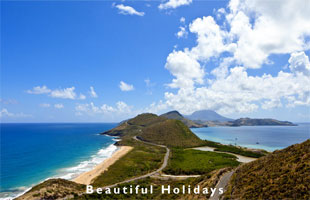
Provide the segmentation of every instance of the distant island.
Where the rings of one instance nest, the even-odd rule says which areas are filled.
[[[199,110],[201,111],[196,111],[190,115],[183,115],[181,114],[177,111],[171,111],[161,115],[163,117],[165,117],[169,119],[176,119],[181,121],[190,128],[198,128],[212,126],[295,126],[297,125],[293,123],[288,121],[281,121],[274,119],[266,118],[262,119],[244,118],[240,118],[235,120],[222,116],[214,111],[210,110]]]
[[[130,194],[125,193],[115,194],[85,194],[86,183],[59,179],[51,179],[37,185],[17,199],[142,199],[198,199],[219,198],[221,194],[216,186],[220,185],[225,190],[222,197],[229,199],[268,199],[281,198],[310,199],[309,172],[310,140],[294,145],[282,150],[271,153],[261,150],[256,150],[221,144],[201,139],[194,134],[188,127],[192,122],[184,119],[182,115],[175,111],[159,116],[149,113],[141,114],[131,119],[124,121],[116,127],[101,134],[119,138],[115,144],[122,148],[127,147],[127,151],[121,156],[116,152],[111,158],[117,154],[119,158],[112,161],[108,159],[111,164],[105,170],[93,177],[90,183],[94,188],[109,188],[143,186],[155,186],[152,194]],[[174,188],[182,185],[191,187],[214,188],[218,192],[177,194],[171,193],[162,193],[160,187],[164,185],[169,185]],[[93,169],[98,171],[97,167],[106,163],[102,163]],[[86,173],[93,175],[92,171]],[[180,119],[169,119],[176,117]]]

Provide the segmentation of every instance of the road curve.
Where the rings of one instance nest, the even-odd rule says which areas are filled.
[[[215,187],[216,188],[218,189],[216,190],[219,191],[219,188],[223,188],[224,192],[225,192],[225,188],[227,185],[230,179],[234,172],[235,171],[232,171],[224,173],[220,179],[219,180]],[[219,200],[221,195],[217,192],[215,192],[213,196],[208,199],[210,200]]]
[[[132,138],[134,139],[141,142],[152,145],[157,146],[164,148],[166,148],[166,153],[164,158],[164,162],[162,164],[160,168],[155,171],[149,173],[141,176],[132,178],[115,184],[103,187],[103,189],[107,188],[116,187],[117,185],[130,182],[142,179],[152,176],[161,171],[167,166],[170,153],[170,149],[166,146],[144,141],[139,139],[135,136]]]

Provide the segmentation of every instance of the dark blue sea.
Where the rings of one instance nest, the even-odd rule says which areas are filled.
[[[49,178],[56,177],[71,179],[86,171],[90,170],[97,164],[110,157],[117,147],[113,145],[115,141],[112,137],[104,136],[98,134],[114,127],[118,124],[98,123],[61,123],[57,124],[41,123],[39,124],[1,124],[1,139],[0,198],[13,197],[23,192],[32,186]],[[276,149],[281,149],[293,144],[302,142],[310,138],[310,124],[298,124],[298,126],[254,126],[232,127],[213,127],[193,129],[191,130],[201,138],[226,144],[236,144],[242,146],[253,148],[260,148],[272,151]]]
[[[118,148],[113,145],[115,142],[112,137],[104,136],[98,134],[104,131],[113,128],[117,124],[105,123],[56,123],[38,123],[36,124],[1,124],[1,141],[0,198],[13,197],[23,192],[38,183],[52,177],[59,177],[67,179],[71,179],[86,171],[88,171],[108,157]]]
[[[204,139],[224,144],[228,144],[237,145],[245,147],[252,148],[264,149],[268,151],[272,151],[285,148],[293,144],[300,143],[310,138],[310,123],[301,123],[296,126],[252,126],[230,127],[218,127],[196,128],[191,129],[194,133],[202,139]]]

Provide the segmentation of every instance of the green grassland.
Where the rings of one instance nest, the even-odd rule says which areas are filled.
[[[93,186],[97,186],[100,187],[113,184],[119,182],[123,181],[130,178],[148,173],[154,171],[159,168],[162,162],[166,150],[163,148],[151,145],[148,145],[141,142],[136,141],[132,139],[129,139],[122,142],[128,145],[135,147],[130,152],[110,166],[109,169],[96,178],[93,182]]]
[[[191,131],[185,124],[178,120],[169,119],[164,121],[156,123],[144,128],[139,136],[141,138],[144,140],[159,144],[165,145],[169,147],[181,147],[183,148],[200,146],[205,144],[205,142],[198,137],[193,133]]]
[[[262,150],[254,152],[255,151],[245,149],[245,148],[238,147],[231,145],[225,145],[211,141],[205,140],[205,145],[210,147],[214,147],[215,149],[215,151],[228,152],[238,154],[244,156],[250,157],[257,158],[264,156],[269,153],[266,151]]]
[[[237,161],[235,156],[229,154],[212,152],[207,152],[198,150],[188,149],[183,149],[173,148],[171,157],[170,157],[168,165],[166,169],[164,169],[164,173],[168,174],[179,175],[193,175],[206,174],[214,170],[227,167],[234,167],[239,165],[239,162]]]

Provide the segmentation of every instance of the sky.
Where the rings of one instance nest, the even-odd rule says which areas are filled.
[[[1,122],[117,122],[145,112],[160,114],[172,110],[176,110],[185,115],[198,110],[209,109],[231,118],[249,117],[258,118],[273,118],[298,122],[310,122],[310,2],[305,0],[281,0],[261,1],[257,0],[203,1],[188,0],[138,1],[127,0],[119,1],[1,1]]]

